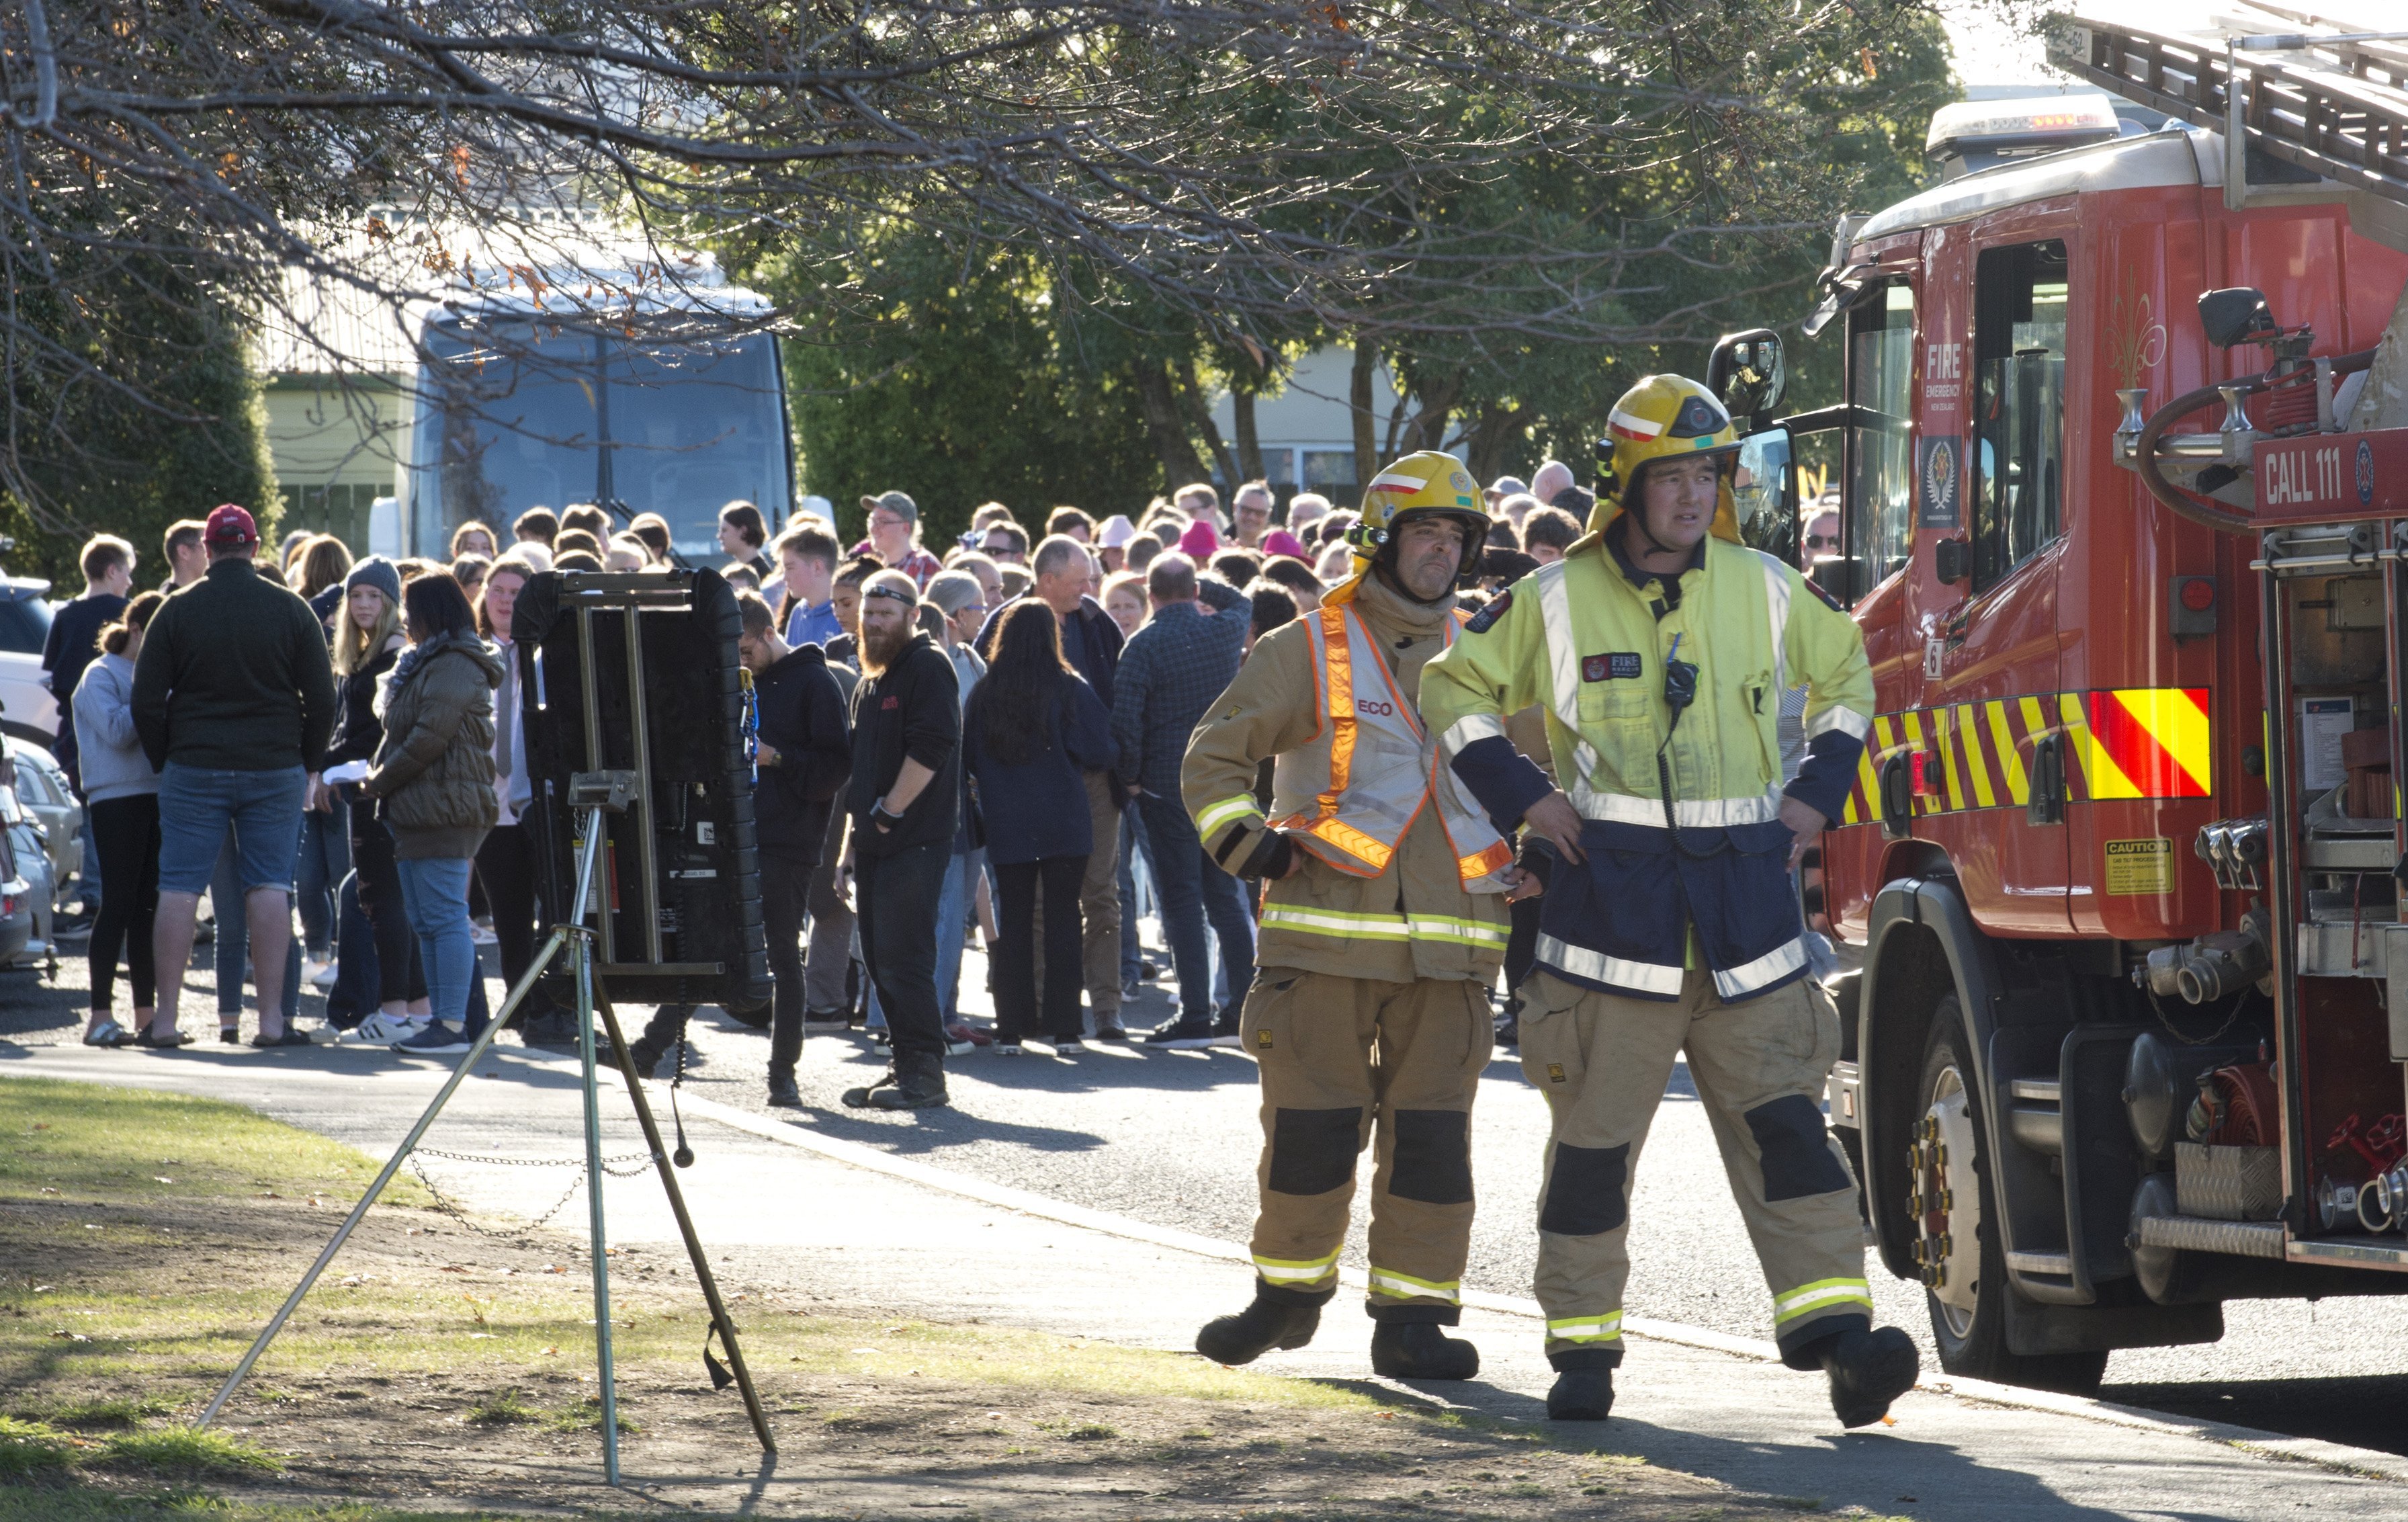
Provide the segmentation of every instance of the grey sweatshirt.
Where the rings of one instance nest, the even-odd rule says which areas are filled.
[[[136,663],[120,654],[104,654],[88,665],[73,694],[73,708],[83,789],[88,801],[93,802],[158,792],[160,775],[151,768],[133,722],[131,701]]]

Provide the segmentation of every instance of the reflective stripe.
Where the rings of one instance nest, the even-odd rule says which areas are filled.
[[[1250,814],[1259,817],[1260,808],[1250,795],[1240,795],[1213,803],[1199,814],[1197,821],[1200,837],[1208,839],[1223,825]]]
[[[1505,946],[1510,939],[1510,926],[1454,916],[1359,913],[1273,902],[1265,906],[1260,922],[1265,928],[1283,928],[1300,933],[1391,940],[1433,940],[1476,946]]]
[[[1859,1278],[1836,1278],[1819,1281],[1792,1289],[1775,1297],[1774,1307],[1776,1330],[1789,1323],[1845,1304],[1859,1304],[1870,1316],[1873,1307],[1866,1280]]]
[[[1300,826],[1302,832],[1323,840],[1370,867],[1372,876],[1384,869],[1393,855],[1393,849],[1362,831],[1333,816],[1307,821],[1299,819],[1287,822],[1290,826]]]
[[[1492,873],[1501,871],[1512,865],[1514,859],[1512,847],[1500,839],[1480,852],[1461,856],[1457,861],[1459,878],[1466,883],[1474,882]]]
[[[1400,1299],[1435,1298],[1455,1305],[1460,1303],[1460,1281],[1440,1283],[1424,1280],[1375,1266],[1370,1268],[1368,1276],[1369,1289],[1373,1293]]]
[[[1348,783],[1355,740],[1355,715],[1351,642],[1345,625],[1343,606],[1322,610],[1323,657],[1327,676],[1326,695],[1331,725],[1330,773],[1326,788],[1319,796],[1319,815],[1324,819],[1334,818]]]
[[[1583,786],[1603,765],[1599,754],[1583,735],[1578,712],[1579,660],[1570,619],[1564,572],[1569,561],[1555,561],[1530,574],[1537,583],[1547,651],[1550,664],[1553,711],[1574,742],[1575,786]]]
[[[1662,966],[1627,960],[1568,943],[1543,932],[1537,940],[1535,958],[1568,974],[1588,982],[1667,997],[1677,997],[1682,989],[1685,969],[1680,965]]]
[[[1823,733],[1838,731],[1862,741],[1870,734],[1871,725],[1870,718],[1852,710],[1835,706],[1816,714],[1805,726],[1805,738],[1810,740]]]
[[[1656,438],[1663,432],[1665,425],[1630,412],[1615,408],[1609,412],[1610,426],[1620,428],[1635,438],[1644,440]]]
[[[1808,960],[1804,939],[1800,937],[1768,954],[1734,969],[1715,971],[1713,975],[1718,996],[1727,1001],[1746,997],[1781,981],[1803,969]]]
[[[1441,751],[1450,758],[1479,739],[1506,737],[1506,732],[1502,719],[1498,714],[1473,713],[1457,720],[1446,732],[1441,740]]]
[[[1771,555],[1758,552],[1765,576],[1773,667],[1773,686],[1776,691],[1785,691],[1787,687],[1785,655],[1785,629],[1790,614],[1792,591],[1788,577],[1788,568]]]
[[[1623,1312],[1615,1311],[1599,1315],[1550,1319],[1547,1323],[1547,1340],[1575,1343],[1619,1343]]]
[[[1770,794],[1731,798],[1675,801],[1674,816],[1680,828],[1704,828],[1767,823],[1778,818],[1780,795]],[[1576,808],[1583,817],[1596,821],[1664,827],[1664,808],[1659,798],[1606,793],[1580,787],[1571,796]]]
[[[1269,1283],[1293,1285],[1308,1283],[1335,1276],[1339,1252],[1334,1250],[1325,1257],[1313,1260],[1282,1260],[1254,1256],[1253,1260],[1259,1276]]]

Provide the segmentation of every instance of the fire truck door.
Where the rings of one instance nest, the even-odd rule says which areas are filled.
[[[2069,711],[2059,671],[2059,563],[2066,553],[2064,397],[2068,348],[2069,251],[2064,238],[1970,239],[1961,235],[1931,259],[1935,293],[1928,323],[1918,444],[1914,623],[1924,643],[1924,686],[1918,712],[1904,716],[1924,759],[1915,789],[1916,832],[1946,850],[1977,921],[1996,932],[2069,934],[2070,845],[2061,797]]]

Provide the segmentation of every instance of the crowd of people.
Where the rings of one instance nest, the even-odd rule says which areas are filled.
[[[1766,1274],[1784,1362],[1825,1371],[1845,1425],[1875,1421],[1918,1366],[1911,1339],[1871,1325],[1853,1177],[1819,1108],[1838,1039],[1799,871],[1855,777],[1870,726],[1870,671],[1856,626],[1799,571],[1741,540],[1739,437],[1719,399],[1693,380],[1649,376],[1618,402],[1600,501],[1558,463],[1480,488],[1453,455],[1421,451],[1388,465],[1348,510],[1314,494],[1188,484],[1132,516],[1054,507],[1035,530],[999,502],[978,507],[957,542],[933,545],[907,492],[861,498],[866,536],[848,547],[825,514],[798,512],[776,532],[751,502],[723,508],[716,537],[756,698],[755,815],[769,968],[767,1102],[796,1108],[806,1033],[864,1027],[892,1062],[843,1103],[881,1111],[945,1106],[948,1059],[1137,1040],[1122,1014],[1147,977],[1168,975],[1176,1003],[1146,1045],[1244,1048],[1265,1096],[1253,1302],[1199,1331],[1197,1349],[1229,1365],[1310,1341],[1336,1287],[1359,1153],[1374,1150],[1368,1279],[1374,1370],[1396,1377],[1469,1378],[1478,1351],[1455,1337],[1472,1214],[1469,1113],[1494,1044],[1514,1042],[1553,1118],[1538,1224],[1554,1417],[1601,1420],[1613,1400],[1632,1169],[1676,1055],[1685,1054]],[[667,524],[580,505],[457,528],[449,561],[352,559],[334,538],[295,537],[271,563],[240,506],[167,533],[168,587],[134,597],[134,550],[105,535],[84,548],[85,594],[58,612],[50,661],[95,841],[90,1043],[171,1047],[202,894],[216,905],[221,1040],[239,1040],[244,967],[257,994],[256,1047],[298,1046],[297,988],[318,982],[338,1037],[422,1052],[465,1051],[491,1024],[475,943],[485,933],[515,983],[540,926],[512,613],[529,579],[555,569],[639,575],[674,562]],[[661,1006],[626,1055],[649,1075],[693,1013]],[[513,1012],[530,1044],[572,1039],[571,1022],[541,996]],[[993,1020],[963,1008],[964,950],[985,942]],[[1836,519],[1812,510],[1798,535],[1807,557],[1835,549]],[[121,954],[133,981],[130,1030],[112,1008]],[[1169,966],[1151,965],[1139,926],[1150,908]]]
[[[335,1038],[437,1055],[466,1050],[491,1016],[476,947],[492,941],[506,982],[524,970],[542,927],[510,632],[518,591],[545,569],[630,572],[709,563],[738,588],[761,719],[756,796],[773,979],[771,1101],[800,1103],[793,1074],[804,1033],[863,1027],[893,1050],[905,1082],[871,1091],[870,1103],[942,1102],[941,1056],[1043,1049],[1068,1058],[1096,1040],[1185,1049],[1231,1044],[1253,968],[1255,909],[1235,877],[1208,855],[1180,797],[1187,737],[1264,634],[1312,611],[1354,567],[1354,511],[1253,481],[1229,493],[1194,482],[1128,516],[1054,507],[1035,530],[1001,503],[982,505],[955,543],[926,543],[916,501],[899,490],[862,499],[866,534],[848,546],[827,515],[799,510],[780,529],[745,501],[722,510],[715,556],[673,556],[668,523],[650,512],[617,526],[600,507],[530,508],[504,528],[470,521],[452,532],[448,557],[357,558],[333,535],[293,533],[276,550],[236,505],[169,527],[156,588],[141,591],[137,550],[105,533],[82,548],[83,593],[58,607],[45,663],[62,711],[56,754],[86,802],[81,913],[89,926],[91,1045],[184,1045],[177,996],[199,935],[211,940],[221,1041],[244,1041],[244,985],[256,991],[253,1047],[301,1046],[300,994],[319,990]],[[1567,468],[1550,464],[1534,482],[1497,481],[1484,580],[1499,586],[1561,553],[1589,504]],[[534,1045],[573,1041],[569,1015],[540,989],[511,1023]],[[964,1014],[959,984],[966,946],[988,951],[992,1023]],[[1176,992],[1173,1017],[1133,1035],[1120,1010],[1158,976]],[[634,1044],[648,1070],[680,1034],[686,1011],[670,1009]],[[1165,966],[1140,933],[1150,912]]]

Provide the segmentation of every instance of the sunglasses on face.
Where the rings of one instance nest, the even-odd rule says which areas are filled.
[[[877,597],[892,600],[908,607],[917,608],[917,599],[891,586],[874,585],[865,589],[862,595],[865,598]]]

